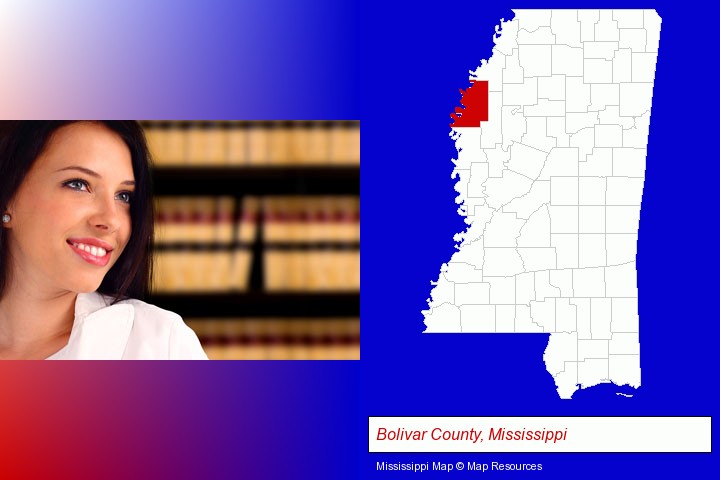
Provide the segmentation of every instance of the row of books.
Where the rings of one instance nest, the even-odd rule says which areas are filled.
[[[189,245],[186,249],[156,250],[153,286],[154,293],[200,293],[245,291],[249,288],[253,255],[261,255],[263,289],[268,292],[339,292],[360,291],[360,250],[341,250],[325,249],[321,246],[316,249],[294,250],[275,250],[270,247],[264,249],[261,253],[242,247],[224,251],[203,251]]]
[[[264,121],[260,122],[248,121],[204,121],[200,122],[143,122],[146,137],[156,166],[198,165],[207,166],[332,165],[360,165],[360,138],[359,121]]]
[[[359,318],[318,319],[308,319],[294,318],[292,319],[188,319],[187,323],[196,333],[210,359],[312,359],[316,360],[325,359],[360,359],[360,331]]]
[[[181,242],[206,243],[253,242],[258,234],[258,228],[262,228],[262,238],[267,242],[360,242],[360,202],[357,196],[250,197],[245,197],[240,200],[222,195],[221,197],[157,197],[156,202],[156,244]]]
[[[269,292],[286,292],[358,291],[360,283],[360,239],[359,198],[354,196],[253,197],[157,197],[156,202],[156,219],[154,292],[158,293],[247,291],[249,285],[253,260],[262,268],[262,288]]]

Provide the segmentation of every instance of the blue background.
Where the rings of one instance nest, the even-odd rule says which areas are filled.
[[[713,415],[717,410],[717,316],[713,302],[718,286],[715,221],[718,169],[715,151],[717,98],[716,79],[710,72],[717,31],[711,26],[718,14],[716,5],[693,8],[689,2],[642,4],[634,8],[655,8],[663,19],[654,93],[637,260],[641,333],[642,386],[636,391],[605,385],[576,392],[571,401],[560,400],[542,361],[547,335],[422,335],[421,311],[442,263],[454,253],[452,236],[466,227],[457,214],[450,159],[458,156],[449,137],[449,115],[460,99],[458,88],[468,87],[468,72],[491,54],[493,32],[500,18],[511,19],[510,8],[583,8],[579,3],[499,2],[464,2],[447,6],[386,9],[375,18],[377,35],[365,50],[370,79],[363,91],[368,99],[363,112],[363,278],[362,345],[363,375],[372,394],[366,404],[370,415],[601,415]],[[543,474],[551,478],[575,477],[624,478],[647,475],[704,477],[709,468],[717,472],[717,455],[581,455],[442,455],[434,459],[543,463]],[[371,471],[375,461],[427,461],[431,455],[371,455],[367,460]],[[619,8],[617,2],[596,2],[592,8]],[[615,395],[618,390],[635,394],[632,400]],[[478,475],[469,471],[456,477]]]
[[[656,8],[662,18],[638,253],[641,336],[642,386],[630,400],[615,395],[616,388],[598,387],[576,393],[572,401],[560,401],[542,361],[547,335],[423,335],[422,311],[441,266],[453,253],[453,235],[465,228],[454,202],[451,159],[456,155],[447,124],[472,71],[490,54],[495,25],[511,16],[510,8],[582,7],[580,3],[470,2],[395,5],[391,2],[268,2],[228,6],[223,2],[139,1],[102,3],[77,0],[59,6],[54,2],[4,2],[0,8],[1,114],[4,118],[127,117],[147,119],[361,119],[362,144],[361,194],[363,214],[361,329],[361,361],[340,362],[77,363],[7,362],[0,365],[4,393],[0,398],[0,470],[8,477],[102,478],[153,477],[194,478],[402,478],[414,475],[375,471],[375,462],[456,461],[543,463],[543,471],[525,474],[550,478],[665,476],[703,477],[718,467],[717,454],[625,455],[368,454],[368,415],[407,415],[712,415],[716,413],[717,263],[715,230],[717,181],[715,56],[718,7],[681,2],[636,5],[640,8]],[[437,478],[464,478],[478,474],[454,472]],[[596,2],[592,8],[618,8],[617,2]]]

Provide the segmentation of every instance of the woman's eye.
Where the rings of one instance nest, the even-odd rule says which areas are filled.
[[[74,179],[64,183],[65,186],[74,190],[83,191],[87,191],[89,190],[87,182],[84,181],[79,179]]]
[[[116,198],[125,203],[130,204],[132,200],[132,193],[130,192],[119,192]]]

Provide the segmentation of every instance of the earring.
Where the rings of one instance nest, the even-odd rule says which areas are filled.
[[[7,214],[7,213],[2,216],[2,222],[5,223],[9,223],[11,219],[11,218],[10,214]]]

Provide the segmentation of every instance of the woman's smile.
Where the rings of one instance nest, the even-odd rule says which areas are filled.
[[[95,238],[73,238],[67,240],[67,243],[76,254],[86,262],[92,265],[103,267],[107,265],[111,258],[112,246],[106,242]]]

